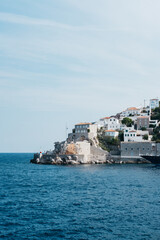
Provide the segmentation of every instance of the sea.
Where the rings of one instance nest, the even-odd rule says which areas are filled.
[[[64,166],[44,165],[31,164],[29,159],[33,158],[33,153],[15,153],[5,154],[0,154],[0,239],[15,240],[58,240],[62,239],[73,240],[95,240],[114,239],[119,240],[123,239],[146,240],[160,240],[160,166],[151,164],[95,165]]]

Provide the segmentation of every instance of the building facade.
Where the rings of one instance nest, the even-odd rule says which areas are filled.
[[[145,134],[146,135],[148,136],[148,140],[149,140],[149,132],[147,131],[135,130],[131,130],[125,129],[124,132],[124,142],[141,142],[146,141],[144,138]]]
[[[150,99],[150,109],[156,109],[154,108],[159,107],[159,99],[158,98],[156,99]]]
[[[73,140],[79,141],[77,140],[81,141],[86,140],[92,139],[91,140],[95,138],[96,136],[97,138],[97,124],[87,123],[78,123],[80,124],[76,124],[74,129],[72,133],[68,134],[68,141],[75,141]]]
[[[114,138],[118,137],[119,133],[120,132],[110,129],[112,130],[105,130],[105,136],[108,136]]]
[[[109,130],[120,130],[120,124],[119,119],[118,119],[114,117],[110,117],[110,119],[108,119],[108,124],[106,125],[106,129]]]
[[[141,109],[135,107],[131,107],[129,108],[128,108],[120,114],[120,115],[121,118],[126,117],[133,116],[137,115],[135,116],[140,115],[141,111]]]
[[[121,142],[121,157],[137,157],[143,155],[160,155],[160,143],[158,143],[146,141],[147,142]]]
[[[149,128],[150,120],[151,119],[147,116],[141,116],[137,118],[137,129],[141,130],[139,129],[143,128],[147,128],[145,129]]]

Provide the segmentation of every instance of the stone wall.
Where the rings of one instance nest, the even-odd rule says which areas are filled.
[[[160,144],[156,144],[155,142],[151,142],[147,141],[149,142],[121,142],[121,157],[127,156],[129,157],[133,157],[143,155],[156,155],[157,153],[157,149],[159,149],[158,151],[160,152]]]

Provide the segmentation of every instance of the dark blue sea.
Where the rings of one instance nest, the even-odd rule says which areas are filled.
[[[101,165],[67,166],[36,165],[28,163],[34,154],[0,154],[0,239],[15,240],[51,240],[67,239],[74,240],[98,240],[109,239],[160,240],[160,167],[151,164],[137,165]]]

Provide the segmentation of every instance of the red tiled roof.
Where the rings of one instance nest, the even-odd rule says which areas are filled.
[[[101,118],[101,120],[108,119],[110,119],[110,117],[103,117],[105,118]]]
[[[75,124],[75,126],[80,125],[91,125],[91,123],[78,123],[80,124]]]
[[[140,116],[136,119],[143,118],[148,118],[149,120],[149,116]]]
[[[128,110],[126,111],[131,110],[139,110],[139,109],[135,107],[131,107],[126,109]]]
[[[119,132],[114,130],[110,129],[112,130],[105,130],[105,132]]]

